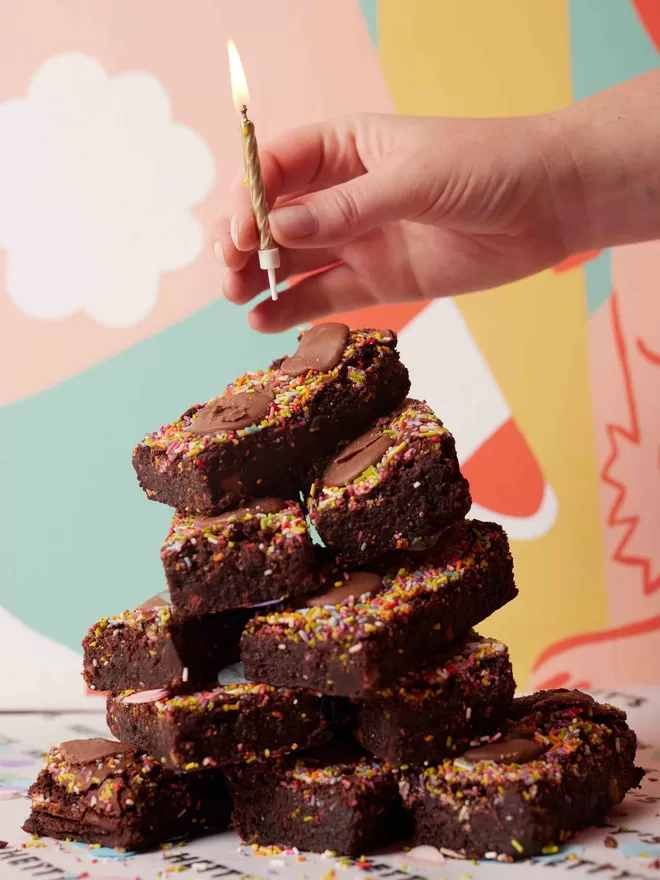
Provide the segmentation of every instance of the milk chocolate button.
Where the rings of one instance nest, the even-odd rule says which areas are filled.
[[[194,519],[194,524],[202,529],[229,522],[233,522],[241,520],[250,515],[254,516],[258,514],[269,514],[278,512],[284,508],[285,503],[282,499],[274,498],[262,498],[252,502],[247,506],[230,511],[214,516],[199,516]]]
[[[329,465],[324,476],[324,485],[330,487],[337,487],[346,486],[371,466],[379,461],[392,444],[392,440],[382,433],[381,429],[371,429],[346,447]]]
[[[326,372],[332,369],[340,363],[345,348],[349,338],[350,331],[347,325],[340,323],[324,323],[315,326],[305,332],[294,355],[283,360],[279,369],[285,374],[292,377],[303,375],[310,370]]]
[[[505,739],[467,750],[462,757],[471,762],[490,761],[506,764],[521,764],[535,759],[543,750],[541,745],[531,740],[525,739]]]
[[[344,604],[345,600],[351,597],[357,599],[366,593],[378,593],[382,588],[382,579],[379,575],[369,572],[353,572],[348,575],[348,579],[341,586],[332,588],[326,592],[309,597],[304,604],[308,607]]]
[[[197,415],[186,429],[192,433],[202,435],[233,431],[257,424],[267,415],[274,397],[270,390],[262,388],[257,390],[237,393],[211,401],[198,411]]]
[[[63,742],[60,747],[63,757],[69,762],[75,764],[83,764],[102,761],[119,754],[133,754],[136,750],[133,746],[99,737],[75,740]]]

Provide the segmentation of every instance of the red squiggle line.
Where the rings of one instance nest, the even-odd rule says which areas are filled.
[[[636,342],[638,349],[643,356],[653,364],[660,366],[660,355],[656,353],[647,347],[643,339],[638,338]]]
[[[651,618],[608,630],[601,631],[571,636],[550,646],[542,652],[536,660],[533,667],[535,671],[551,658],[577,647],[611,641],[647,634],[656,630],[660,629],[660,615]]]
[[[650,582],[650,561],[623,555],[623,551],[639,522],[639,517],[620,518],[619,513],[627,497],[627,487],[612,478],[608,472],[618,457],[617,434],[639,446],[640,434],[637,407],[634,398],[632,382],[619,313],[617,293],[613,291],[610,304],[617,356],[620,361],[631,424],[629,429],[607,423],[606,429],[610,442],[611,453],[601,472],[602,480],[617,490],[617,496],[609,512],[607,521],[609,526],[624,525],[628,527],[613,555],[613,559],[623,565],[641,565],[644,570],[644,593],[649,594],[660,586],[660,577]],[[612,629],[570,636],[549,646],[537,658],[533,666],[534,672],[550,659],[575,648],[643,635],[660,629],[660,615]],[[641,340],[637,340],[637,347],[646,358],[655,363],[655,354],[649,351]]]
[[[610,441],[611,453],[601,472],[601,479],[618,492],[608,514],[607,523],[610,527],[625,526],[626,529],[613,554],[613,560],[623,565],[643,567],[644,592],[647,596],[660,587],[660,576],[651,581],[651,561],[647,558],[628,555],[624,552],[639,523],[639,516],[621,516],[620,512],[624,507],[627,497],[627,487],[612,477],[610,470],[620,455],[616,438],[621,437],[639,447],[641,441],[637,409],[626,348],[620,319],[617,294],[614,290],[610,302],[616,351],[621,367],[631,425],[629,429],[622,426],[608,423],[605,428]]]

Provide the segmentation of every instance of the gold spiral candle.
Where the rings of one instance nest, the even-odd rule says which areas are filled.
[[[241,109],[242,118],[241,131],[243,138],[243,155],[246,179],[250,194],[252,207],[259,234],[259,250],[267,250],[275,247],[268,219],[268,208],[262,175],[254,124],[247,118],[247,108],[244,104]]]

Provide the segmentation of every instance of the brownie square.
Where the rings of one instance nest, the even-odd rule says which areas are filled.
[[[308,503],[310,518],[327,547],[335,551],[345,565],[366,565],[387,552],[409,547],[437,533],[449,523],[465,518],[471,506],[471,498],[467,481],[461,474],[453,437],[426,403],[408,398],[399,410],[378,420],[372,428],[335,456],[312,486]]]
[[[629,789],[638,786],[645,772],[635,766],[636,738],[625,722],[625,713],[614,707],[596,702],[579,691],[549,690],[515,700],[505,738],[465,752],[461,757],[425,768],[408,768],[403,774],[401,789],[406,807],[413,812],[415,823],[415,843],[443,847],[468,858],[488,858],[508,861],[535,855],[569,838],[574,831],[603,820],[610,809],[620,803]]]
[[[245,625],[255,612],[251,609],[243,609],[185,619],[176,618],[168,601],[162,595],[155,597],[135,610],[104,618],[92,626],[82,643],[84,651],[83,677],[92,690],[116,692],[129,689],[167,688],[189,690],[217,682],[217,674],[224,667],[238,659],[240,637]]]
[[[241,639],[241,655],[247,678],[289,687],[306,687],[330,695],[367,698],[422,664],[430,656],[461,638],[474,626],[517,595],[507,536],[499,525],[472,520],[451,528],[434,547],[422,554],[405,554],[382,578],[374,572],[347,573],[339,589],[330,588],[324,596],[307,598],[307,606],[258,615],[247,626]],[[350,581],[358,577],[354,591]]]
[[[31,802],[31,813],[23,827],[26,832],[61,839],[71,839],[127,850],[148,849],[171,840],[223,829],[229,824],[231,805],[222,773],[216,770],[185,774],[174,773],[128,744],[100,738],[65,742],[49,750],[45,766],[28,792]]]
[[[371,753],[395,766],[438,761],[491,737],[505,724],[515,691],[515,683],[507,647],[499,641],[482,637],[472,631],[463,643],[452,647],[434,658],[417,671],[409,673],[391,686],[379,691],[368,701],[355,700],[347,707],[355,738]]]
[[[298,597],[318,587],[314,572],[314,556],[308,525],[304,514],[298,504],[277,499],[260,499],[248,506],[213,517],[174,515],[170,531],[161,549],[161,557],[177,616],[183,617],[276,601],[286,596]]]
[[[113,734],[124,741],[131,742],[169,767],[186,771],[273,756],[318,744],[326,739],[326,726],[321,698],[309,692],[279,689],[266,684],[246,683],[217,685],[211,690],[179,695],[128,691],[107,699],[107,722]]]
[[[189,513],[214,514],[237,506],[249,498],[271,497],[297,498],[315,459],[331,454],[338,445],[359,435],[376,419],[400,405],[409,390],[409,376],[396,351],[396,334],[386,330],[351,330],[344,324],[330,323],[315,326],[305,332],[293,357],[279,359],[268,369],[246,373],[228,386],[223,395],[203,404],[192,405],[179,419],[144,437],[134,450],[133,462],[140,484],[148,497]]]
[[[316,852],[330,851],[344,855],[359,855],[401,838],[408,831],[408,824],[402,811],[396,776],[388,766],[353,749],[330,744],[296,756],[288,756],[277,761],[235,765],[227,769],[227,779],[234,804],[232,823],[240,838],[250,844],[278,844]]]

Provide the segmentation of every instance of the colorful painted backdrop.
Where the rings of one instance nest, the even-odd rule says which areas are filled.
[[[224,45],[230,36],[240,48],[253,95],[251,110],[261,138],[297,124],[356,110],[455,115],[514,115],[552,110],[658,65],[660,5],[653,0],[379,0],[275,1],[80,0],[74,4],[49,0],[0,1],[0,411],[2,574],[0,584],[0,660],[17,671],[14,701],[30,679],[70,704],[81,691],[76,650],[88,625],[102,615],[131,607],[163,587],[158,548],[167,526],[169,510],[146,501],[135,481],[129,458],[135,439],[196,401],[208,398],[236,375],[294,347],[295,333],[263,338],[247,330],[244,313],[218,298],[220,273],[208,247],[208,233],[241,157]],[[474,514],[502,521],[512,538],[521,597],[481,628],[510,642],[521,685],[659,682],[660,627],[659,476],[660,301],[654,288],[660,271],[660,242],[589,255],[493,293],[361,313],[350,321],[396,328],[417,396],[426,397],[454,432],[475,499]]]

